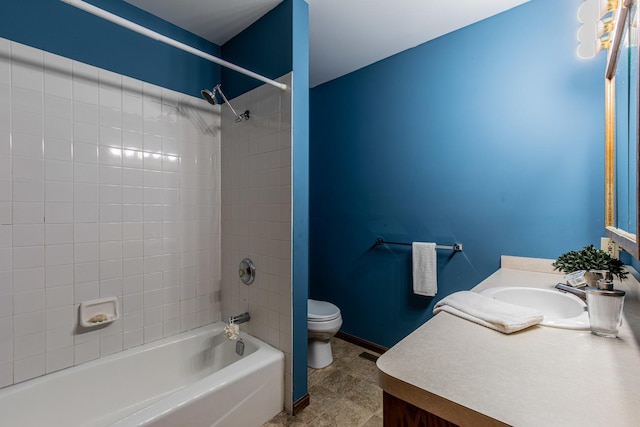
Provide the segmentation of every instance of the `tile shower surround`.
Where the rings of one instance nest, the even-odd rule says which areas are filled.
[[[0,386],[5,386],[178,333],[220,318],[220,306],[213,299],[220,275],[220,253],[219,150],[219,114],[198,100],[16,43],[0,39]],[[82,331],[77,326],[78,302],[117,295],[121,308],[121,319],[101,329]]]
[[[222,121],[222,318],[248,311],[251,315],[251,322],[240,327],[285,353],[285,407],[290,413],[292,408],[292,330],[291,219],[292,215],[291,196],[292,187],[291,176],[291,90],[282,91],[266,84],[229,101],[238,114],[250,109],[250,120],[237,123],[230,109],[223,105],[221,113]],[[256,265],[256,280],[251,286],[242,285],[238,277],[238,264],[248,256]],[[291,87],[291,73],[277,80]]]
[[[220,107],[212,107],[203,100],[170,91],[0,38],[0,388],[171,335],[220,319],[222,310],[219,291],[223,285],[221,246],[221,130]],[[76,327],[79,302],[107,296],[118,296],[122,318],[105,328],[82,332]],[[290,321],[282,332],[273,330],[272,305],[232,290],[235,281],[225,284],[238,307],[247,301],[254,309],[252,325],[258,333],[281,342],[291,333]],[[261,285],[259,298],[273,299],[272,285],[280,296],[279,281]],[[264,267],[275,268],[268,256]],[[257,255],[259,272],[263,256]],[[290,342],[283,347],[290,352]]]

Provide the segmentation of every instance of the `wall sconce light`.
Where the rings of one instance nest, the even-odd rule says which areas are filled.
[[[578,19],[581,24],[577,35],[579,43],[577,53],[579,57],[587,59],[595,57],[601,51],[609,48],[611,40],[611,36],[615,27],[616,20],[621,2],[620,0],[585,0],[578,10]]]

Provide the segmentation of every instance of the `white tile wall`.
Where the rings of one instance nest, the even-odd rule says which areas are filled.
[[[250,120],[236,123],[230,109],[223,105],[222,114],[222,199],[223,318],[247,311],[251,313],[251,321],[242,328],[285,353],[285,408],[291,412],[293,402],[291,353],[292,348],[291,209],[291,92],[265,85],[229,101],[240,112],[250,110]],[[240,283],[237,272],[240,261],[246,257],[252,258],[256,266],[256,280],[250,287]],[[291,87],[291,73],[278,80]]]
[[[213,297],[220,285],[220,170],[220,107],[212,107],[206,102],[0,38],[0,387],[5,386],[110,354],[220,319],[221,309]],[[118,296],[121,306],[122,318],[102,330],[80,331],[76,328],[79,302],[106,296]]]

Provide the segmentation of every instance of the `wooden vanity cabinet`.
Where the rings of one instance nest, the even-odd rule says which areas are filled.
[[[452,423],[413,405],[386,392],[383,392],[383,419],[384,427],[459,427]]]

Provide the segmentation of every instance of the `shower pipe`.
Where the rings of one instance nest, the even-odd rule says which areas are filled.
[[[287,89],[287,85],[273,80],[224,60],[194,48],[183,43],[165,36],[133,22],[127,20],[123,18],[80,0],[59,0],[77,8],[121,26],[140,34],[190,53],[240,73],[276,87],[284,91]]]

